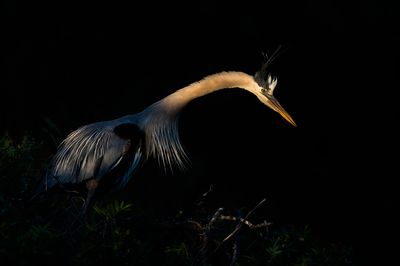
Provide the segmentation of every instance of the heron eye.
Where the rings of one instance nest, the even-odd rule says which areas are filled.
[[[268,92],[267,91],[265,88],[261,88],[261,92],[264,93]]]

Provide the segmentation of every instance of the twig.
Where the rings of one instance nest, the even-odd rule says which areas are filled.
[[[214,214],[210,220],[208,224],[203,227],[203,236],[199,255],[199,259],[201,262],[201,264],[205,265],[205,261],[207,257],[207,249],[209,237],[209,234],[213,225],[218,219],[220,217],[223,210],[223,208],[219,208]]]
[[[238,241],[236,238],[232,248],[233,250],[232,257],[231,261],[230,266],[234,266],[237,260],[239,255]]]
[[[203,194],[195,203],[196,206],[200,206],[203,202],[204,200],[208,195],[208,194],[212,192],[214,188],[212,184],[211,184],[208,191]]]
[[[210,220],[210,221],[204,228],[204,234],[202,243],[202,247],[201,250],[204,255],[205,252],[207,247],[209,235],[211,229],[213,225],[217,220],[221,214],[223,210],[223,208],[219,208],[214,214]]]
[[[239,221],[245,224],[251,229],[256,229],[264,227],[267,227],[273,224],[266,221],[262,222],[263,223],[255,224],[255,225],[250,222],[249,221],[239,217],[229,216],[222,215],[218,218],[221,220],[236,221],[240,220]]]
[[[226,237],[222,242],[220,245],[221,245],[232,237],[240,230],[243,225],[246,220],[247,222],[248,217],[258,208],[266,201],[265,197],[261,202],[256,205],[253,209],[249,211],[247,215],[242,219],[241,220],[236,227],[233,232]]]
[[[187,223],[192,225],[192,226],[194,229],[195,230],[199,232],[202,232],[203,231],[203,227],[199,222],[192,220],[188,220]]]
[[[209,223],[207,224],[205,228],[207,233],[209,233],[209,230],[210,232],[212,226],[218,219],[220,217],[223,210],[223,208],[219,208],[214,214],[212,218],[211,218]]]

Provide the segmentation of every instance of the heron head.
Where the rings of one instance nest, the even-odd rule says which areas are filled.
[[[256,83],[254,90],[256,95],[260,101],[273,110],[277,112],[287,121],[294,126],[296,126],[296,124],[289,114],[285,110],[276,99],[273,94],[275,88],[277,84],[277,78],[272,76],[270,73],[266,72],[264,67],[254,75],[254,79]]]

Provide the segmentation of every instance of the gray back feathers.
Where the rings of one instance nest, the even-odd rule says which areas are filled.
[[[71,133],[60,145],[58,151],[54,157],[51,166],[49,174],[61,183],[78,183],[94,177],[100,178],[106,174],[110,169],[116,165],[121,157],[126,141],[116,135],[113,131],[114,127],[112,121],[108,121],[91,124],[84,126]]]
[[[128,140],[120,137],[116,134],[114,129],[118,126],[125,123],[136,124],[139,128],[145,132],[145,143],[141,143],[143,139],[133,140],[140,142],[128,168],[118,180],[118,186],[121,188],[127,184],[132,174],[142,159],[146,159],[152,156],[157,159],[160,164],[171,169],[176,166],[181,169],[185,169],[185,165],[188,160],[183,147],[180,142],[178,130],[178,117],[174,115],[168,115],[159,105],[155,104],[141,113],[127,116],[114,120],[95,123],[84,126],[69,134],[65,140],[61,143],[54,157],[46,174],[46,185],[50,187],[58,183],[80,183],[91,178],[100,179],[118,165],[123,158],[124,150]],[[142,144],[145,144],[145,149],[142,148]],[[143,158],[144,151],[147,155]]]

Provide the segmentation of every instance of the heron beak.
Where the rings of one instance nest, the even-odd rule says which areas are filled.
[[[279,103],[273,96],[272,97],[268,97],[269,106],[275,111],[279,113],[284,119],[294,126],[297,127],[296,123],[295,122],[292,118]]]

